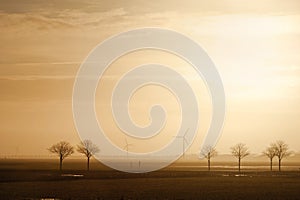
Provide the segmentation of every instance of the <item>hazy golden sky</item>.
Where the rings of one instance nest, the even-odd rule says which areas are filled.
[[[75,144],[79,141],[72,118],[72,89],[76,73],[82,61],[95,46],[109,36],[128,30],[141,27],[159,27],[172,29],[187,35],[202,45],[217,66],[224,84],[227,100],[227,113],[223,133],[217,145],[219,152],[227,153],[232,145],[239,142],[245,142],[253,153],[260,153],[270,142],[281,139],[287,142],[292,150],[299,151],[300,129],[300,2],[296,0],[266,0],[242,1],[238,0],[190,1],[110,1],[59,0],[51,1],[27,0],[22,1],[12,0],[0,0],[0,118],[1,126],[0,155],[13,154],[48,154],[46,148],[58,141],[63,139]],[[107,105],[110,89],[122,72],[117,70],[119,65],[126,66],[135,65],[152,60],[172,65],[189,79],[193,88],[197,92],[200,106],[204,117],[200,124],[199,136],[188,153],[194,153],[198,151],[204,133],[209,125],[210,109],[209,97],[202,80],[194,76],[184,62],[174,56],[161,52],[144,51],[135,53],[114,63],[112,67],[98,87],[97,98],[101,95],[108,97],[102,101],[97,101],[97,110],[105,128],[114,133],[119,131],[112,125],[111,114]],[[145,106],[157,100],[166,105],[170,115],[169,123],[165,129],[166,138],[170,138],[177,127],[169,125],[178,123],[178,106],[173,96],[166,92],[160,92],[161,88],[149,87],[134,96],[131,104],[133,119],[142,124],[147,122],[148,117],[143,110]],[[160,95],[148,101],[144,101],[145,94],[150,91]],[[113,136],[110,138],[122,147],[124,140]],[[141,144],[136,143],[132,150],[139,151]]]

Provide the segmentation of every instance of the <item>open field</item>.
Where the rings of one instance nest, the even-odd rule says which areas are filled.
[[[129,174],[108,169],[101,165],[97,164],[97,169],[87,172],[82,169],[85,163],[80,161],[66,163],[65,170],[62,172],[50,168],[55,168],[57,163],[52,161],[21,162],[21,160],[16,161],[2,161],[0,169],[0,195],[1,199],[40,199],[45,198],[56,199],[300,199],[300,170],[277,172],[272,172],[260,170],[245,170],[240,174],[233,170],[228,169],[208,172],[203,168],[196,170],[189,171],[189,167],[186,167],[182,164],[164,169],[160,171],[142,174]]]

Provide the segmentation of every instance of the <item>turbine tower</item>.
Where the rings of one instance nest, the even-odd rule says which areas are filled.
[[[123,147],[124,151],[125,149],[127,153],[127,159],[128,157],[129,147],[133,145],[131,144],[129,144],[127,140],[127,138],[125,138],[125,143],[127,144]]]
[[[188,144],[188,142],[186,138],[186,134],[188,133],[189,129],[189,127],[184,134],[183,136],[176,136],[177,138],[181,138],[182,140],[182,151],[183,159],[185,156],[185,143]]]

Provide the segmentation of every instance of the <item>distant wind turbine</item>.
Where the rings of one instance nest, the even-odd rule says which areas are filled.
[[[129,144],[127,140],[127,138],[125,138],[125,143],[127,144],[123,147],[124,151],[125,149],[127,153],[127,159],[128,157],[129,147],[133,145],[131,144]]]
[[[176,136],[176,138],[181,138],[182,140],[182,154],[184,158],[185,156],[185,143],[188,144],[188,142],[186,138],[186,134],[188,133],[189,129],[189,127],[184,134],[183,136]]]

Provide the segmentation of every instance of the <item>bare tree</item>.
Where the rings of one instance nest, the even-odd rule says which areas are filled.
[[[200,155],[207,159],[208,163],[208,171],[210,171],[211,162],[211,158],[217,155],[217,152],[215,148],[211,146],[206,146],[202,148],[200,152]]]
[[[273,159],[276,155],[276,149],[272,143],[269,147],[268,146],[264,152],[263,150],[263,154],[269,158],[270,160],[270,171],[272,171],[272,163]]]
[[[238,158],[238,169],[240,173],[241,160],[245,157],[249,155],[250,153],[248,149],[248,147],[246,147],[246,145],[242,143],[239,143],[235,145],[236,146],[231,147],[231,152],[234,157]]]
[[[287,144],[283,141],[280,140],[275,143],[273,144],[272,145],[275,150],[275,153],[278,158],[278,163],[279,171],[281,171],[281,163],[282,159],[291,155],[291,151],[290,153],[289,148]]]
[[[70,145],[71,144],[65,141],[62,141],[58,143],[51,146],[48,150],[52,153],[54,153],[58,155],[60,159],[60,165],[59,169],[62,170],[62,163],[64,159],[74,153],[74,148]]]
[[[77,151],[82,154],[84,154],[87,158],[87,169],[89,172],[90,166],[90,158],[96,153],[100,151],[98,147],[89,140],[85,140],[78,145],[77,146]]]

